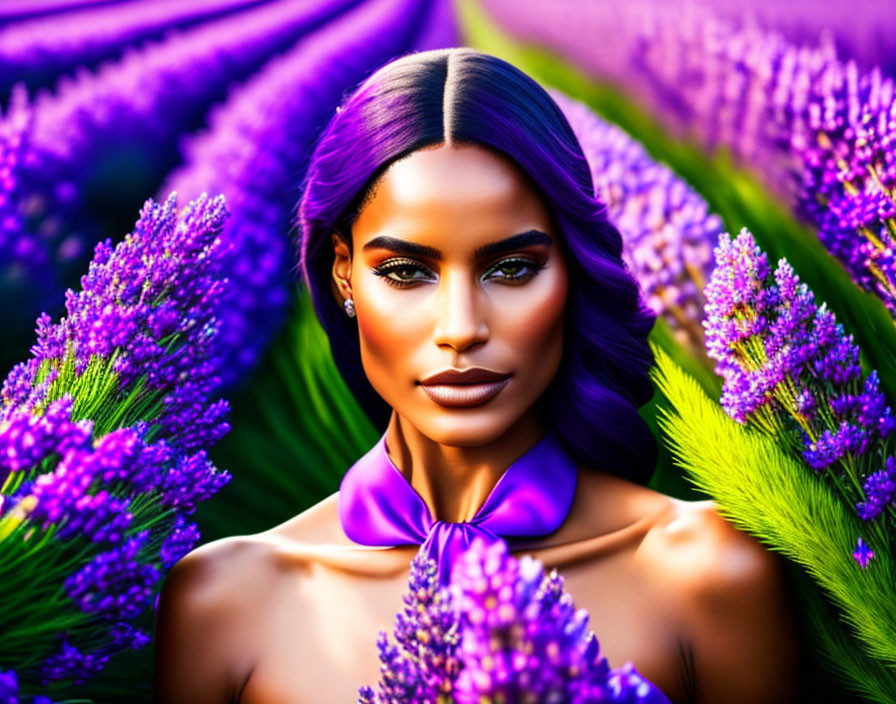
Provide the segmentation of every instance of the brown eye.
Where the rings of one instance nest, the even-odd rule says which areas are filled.
[[[517,258],[500,261],[491,267],[486,273],[483,278],[487,280],[492,279],[516,282],[526,280],[530,278],[544,266],[530,259]]]
[[[393,286],[400,287],[411,285],[420,282],[432,281],[436,278],[431,271],[417,262],[410,260],[389,260],[373,268],[373,273],[378,276],[383,277],[386,282]]]

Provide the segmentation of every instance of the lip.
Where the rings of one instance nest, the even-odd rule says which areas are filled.
[[[510,377],[510,373],[502,373],[479,367],[472,367],[461,370],[450,368],[430,375],[420,381],[421,385],[474,385],[494,383],[505,380]]]
[[[501,373],[482,368],[469,368],[464,370],[447,369],[427,377],[419,382],[423,389],[432,400],[440,405],[450,408],[465,408],[483,405],[496,396],[508,384],[511,374]]]

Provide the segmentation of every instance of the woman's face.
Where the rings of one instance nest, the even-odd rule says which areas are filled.
[[[543,201],[514,163],[482,147],[470,145],[442,146],[417,151],[392,165],[383,175],[352,229],[353,253],[334,235],[334,277],[344,298],[352,297],[356,311],[362,363],[370,383],[396,413],[433,441],[446,445],[475,446],[495,440],[529,412],[555,376],[562,357],[563,318],[568,286],[567,270],[558,235]],[[465,378],[432,379],[436,374],[453,370],[468,374]],[[468,375],[479,369],[479,378]]]

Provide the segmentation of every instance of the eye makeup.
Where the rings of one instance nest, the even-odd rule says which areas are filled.
[[[434,281],[437,277],[431,270],[415,260],[403,258],[387,260],[373,267],[373,274],[383,278],[386,283],[395,287],[402,288],[413,285],[417,283]],[[532,278],[540,271],[546,267],[546,263],[527,257],[515,256],[502,259],[489,266],[483,275],[483,280],[492,280],[512,284],[524,283]]]

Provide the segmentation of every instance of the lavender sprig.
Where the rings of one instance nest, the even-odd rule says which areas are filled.
[[[68,315],[55,325],[45,313],[38,320],[38,339],[32,350],[33,358],[16,366],[2,386],[2,408],[45,403],[73,391],[77,416],[95,419],[105,432],[140,420],[151,424],[150,435],[159,433],[185,452],[215,443],[227,430],[225,401],[210,401],[219,383],[212,363],[219,306],[227,284],[220,268],[226,249],[218,239],[227,214],[222,196],[210,200],[204,195],[178,215],[174,193],[163,204],[147,201],[132,233],[114,249],[110,240],[99,243],[79,294],[70,290],[65,297]],[[119,422],[126,409],[136,412],[129,422]]]
[[[824,304],[816,305],[813,294],[783,258],[772,273],[766,258],[747,231],[742,231],[735,239],[723,234],[715,253],[717,264],[707,287],[707,350],[718,363],[717,370],[724,381],[721,403],[725,411],[736,420],[774,436],[805,461],[809,467],[828,476],[863,520],[871,521],[887,510],[890,520],[896,517],[894,501],[892,443],[896,420],[879,387],[878,375],[873,370],[863,381],[858,348]],[[893,531],[874,523],[877,538],[883,546],[892,538]]]
[[[15,368],[4,384],[0,415],[0,560],[8,570],[8,590],[0,606],[0,627],[9,651],[16,653],[15,671],[26,689],[83,682],[122,649],[143,647],[150,640],[143,622],[164,571],[192,548],[199,536],[196,525],[185,518],[231,478],[209,461],[206,450],[226,431],[226,401],[214,399],[216,380],[209,369],[218,327],[217,312],[228,282],[220,278],[225,250],[219,236],[227,214],[222,197],[210,199],[204,195],[178,213],[174,194],[162,205],[148,200],[132,233],[113,249],[109,241],[100,243],[80,291],[67,294],[68,316],[54,325],[46,314],[40,318],[33,358]]]
[[[405,610],[397,616],[393,639],[381,631],[378,641],[382,678],[377,690],[362,687],[360,701],[368,704],[418,701],[465,704],[477,704],[484,701],[526,701],[535,704],[561,701],[576,704],[619,702],[662,704],[669,701],[661,692],[636,672],[631,663],[611,671],[593,633],[587,630],[588,612],[576,609],[556,570],[546,575],[540,563],[527,555],[518,560],[510,556],[503,540],[489,546],[477,539],[455,565],[450,585],[439,586],[436,562],[420,554],[413,560]]]

